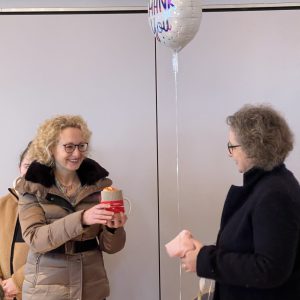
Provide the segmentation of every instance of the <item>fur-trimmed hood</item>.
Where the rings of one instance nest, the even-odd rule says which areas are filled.
[[[26,193],[35,195],[39,198],[46,198],[48,194],[60,194],[61,197],[64,197],[56,186],[53,168],[34,161],[31,164],[25,176],[20,178],[17,182],[16,187],[17,192],[22,195]],[[82,190],[78,196],[76,201],[79,201],[89,194],[96,192],[103,189],[103,188],[111,185],[112,181],[106,177],[109,173],[95,161],[86,157],[83,161],[80,167],[77,171],[78,176],[82,186],[85,186],[86,188]]]
[[[108,171],[101,166],[95,161],[91,159],[87,158],[83,160],[83,161],[80,167],[77,171],[78,176],[80,180],[82,186],[86,184],[89,185],[95,184],[99,180],[109,175]],[[54,184],[55,184],[55,180],[53,172],[53,168],[39,163],[37,161],[33,161],[29,167],[25,176],[25,180],[40,184],[48,188]]]

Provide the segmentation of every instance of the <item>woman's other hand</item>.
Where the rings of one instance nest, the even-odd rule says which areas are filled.
[[[13,299],[19,292],[19,291],[12,278],[8,278],[10,279],[3,280],[2,283],[1,282],[5,295],[5,299]]]
[[[200,241],[193,239],[193,241],[195,248],[196,249],[188,251],[182,259],[181,257],[181,265],[183,269],[187,272],[196,272],[196,267],[197,257],[199,252],[203,246],[203,245]]]
[[[123,227],[125,224],[127,220],[127,215],[122,212],[118,213],[115,213],[112,219],[107,222],[106,226],[110,228],[116,228]]]

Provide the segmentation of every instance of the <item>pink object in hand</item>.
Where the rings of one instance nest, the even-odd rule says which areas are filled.
[[[180,257],[178,258],[184,257],[187,252],[195,249],[195,246],[193,242],[193,237],[191,233],[187,230],[182,230],[175,238],[165,245],[166,249],[167,252],[170,257]]]

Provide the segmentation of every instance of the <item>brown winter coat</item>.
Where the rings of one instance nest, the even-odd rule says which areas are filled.
[[[36,162],[32,163],[27,172],[25,178],[19,181],[17,188],[20,194],[19,209],[20,219],[24,240],[31,246],[25,270],[25,279],[23,287],[23,300],[65,300],[69,299],[88,300],[101,300],[109,295],[109,286],[103,262],[102,251],[109,253],[114,253],[122,249],[125,243],[125,232],[123,227],[111,232],[103,225],[84,226],[81,221],[84,210],[89,208],[98,203],[100,191],[111,184],[111,180],[107,179],[108,172],[91,159],[85,159],[77,172],[83,188],[79,192],[74,203],[70,204],[61,191],[56,187],[52,169]],[[96,239],[99,247],[80,252],[78,245],[86,244]]]
[[[0,277],[2,280],[5,279],[12,278],[19,291],[17,295],[18,300],[22,299],[21,295],[21,291],[24,278],[23,272],[27,257],[28,247],[21,237],[18,219],[18,197],[13,189],[9,189],[10,193],[6,195],[0,199]]]

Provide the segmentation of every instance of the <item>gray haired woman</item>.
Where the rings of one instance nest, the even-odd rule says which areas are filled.
[[[284,164],[285,159],[293,147],[293,136],[284,118],[270,106],[262,105],[247,105],[226,119],[229,129],[228,155],[235,161],[238,171],[243,174],[243,186],[231,186],[224,204],[219,232],[216,245],[204,245],[199,241],[194,241],[196,249],[187,253],[182,260],[182,265],[185,270],[197,272],[198,276],[216,280],[214,300],[293,300],[300,299],[300,191],[299,183]]]

